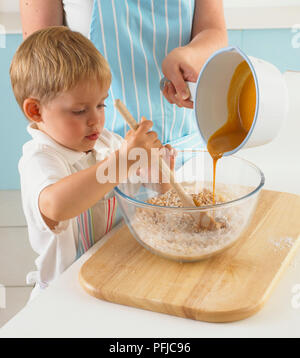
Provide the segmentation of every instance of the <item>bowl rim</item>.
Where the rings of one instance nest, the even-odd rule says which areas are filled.
[[[248,160],[235,155],[231,155],[219,159],[226,159],[233,158],[239,160],[245,163],[251,167],[257,172],[260,177],[260,182],[254,190],[245,195],[241,197],[227,202],[195,207],[179,207],[163,206],[147,203],[143,201],[138,200],[128,196],[119,189],[118,186],[114,187],[115,193],[128,201],[133,203],[141,207],[152,208],[158,208],[164,210],[169,210],[190,212],[197,211],[204,211],[216,209],[218,208],[229,207],[234,205],[238,202],[244,201],[260,191],[265,183],[265,177],[261,169],[254,164]],[[203,153],[208,153],[208,150],[197,150],[189,149],[180,150],[176,149],[177,152],[185,152],[190,151],[188,152]]]

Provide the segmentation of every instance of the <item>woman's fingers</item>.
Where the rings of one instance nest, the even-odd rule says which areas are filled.
[[[176,91],[174,85],[173,86],[172,82],[168,82],[167,85],[167,92],[172,104],[176,104],[178,105],[178,101],[176,97]],[[180,104],[179,104],[180,107],[182,105]]]
[[[173,71],[170,78],[169,78],[174,88],[174,90],[177,95],[178,101],[184,101],[190,98],[190,92],[188,87],[184,79],[183,74],[179,67],[176,66],[176,71]]]
[[[185,46],[174,49],[167,55],[163,61],[162,66],[162,70],[165,77],[169,80],[165,82],[165,89],[163,93],[166,98],[170,103],[174,103],[180,107],[193,108],[193,103],[190,98],[190,92],[188,87],[187,82],[196,82],[198,75],[198,68],[193,63],[193,58],[195,58],[194,50]]]
[[[174,102],[174,98],[173,97],[175,96],[172,97],[170,89],[170,83],[168,80],[165,84],[163,92],[163,94],[168,101],[168,102],[172,104],[176,103]]]
[[[179,107],[193,108],[193,103],[190,99],[184,100],[183,101],[177,93],[175,87],[172,83],[172,82],[167,81],[164,87],[163,94],[170,104],[175,104]]]
[[[193,109],[194,105],[194,103],[190,100],[186,100],[184,101],[180,101],[181,107],[185,107],[188,108]]]

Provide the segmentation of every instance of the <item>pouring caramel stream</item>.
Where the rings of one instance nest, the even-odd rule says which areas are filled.
[[[244,140],[251,128],[255,113],[256,103],[256,90],[253,76],[251,70],[246,61],[242,61],[237,67],[231,80],[227,96],[227,103],[228,115],[226,123],[214,133],[210,137],[207,144],[207,148],[213,160],[213,202],[215,205],[215,189],[216,169],[218,160],[222,157],[225,152],[231,151],[240,145]]]

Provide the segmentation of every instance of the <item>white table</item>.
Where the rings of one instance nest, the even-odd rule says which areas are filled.
[[[142,337],[282,337],[300,337],[300,251],[297,252],[294,258],[263,308],[256,314],[244,320],[230,323],[209,323],[191,320],[111,303],[97,299],[87,294],[81,287],[78,280],[78,272],[83,263],[99,249],[113,234],[117,227],[87,252],[61,275],[50,287],[22,310],[0,330],[0,337]],[[300,152],[300,74],[287,74],[287,78],[291,99],[291,107],[288,121],[278,137],[271,143],[262,147],[241,151],[239,155],[252,161],[262,169],[266,177],[266,188],[300,194],[300,161],[298,156]]]

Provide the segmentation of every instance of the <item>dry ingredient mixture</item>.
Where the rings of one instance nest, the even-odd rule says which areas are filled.
[[[181,207],[183,206],[181,201],[176,192],[174,189],[170,189],[170,190],[163,194],[159,196],[151,198],[152,199],[147,200],[147,204],[148,203],[160,206]],[[193,193],[189,195],[191,195],[195,203],[198,207],[201,206],[212,205],[213,203],[213,194],[210,190],[206,189],[203,189],[202,191],[196,194]],[[221,196],[216,196],[216,203],[221,203],[225,201],[223,197]]]
[[[216,252],[225,248],[235,241],[240,235],[245,226],[249,211],[253,207],[247,203],[242,206],[233,206],[218,208],[206,211],[219,225],[213,229],[208,230],[201,226],[195,216],[186,211],[158,208],[153,209],[143,208],[137,208],[135,216],[131,223],[133,228],[136,232],[142,244],[149,248],[156,253],[182,261],[192,261],[207,257]],[[147,200],[147,203],[160,206],[177,207],[182,207],[182,204],[175,190],[171,189],[163,194]],[[196,194],[190,193],[198,207],[213,204],[213,194],[211,190],[204,189]],[[228,197],[217,195],[215,197],[216,203],[220,203],[228,201]]]

